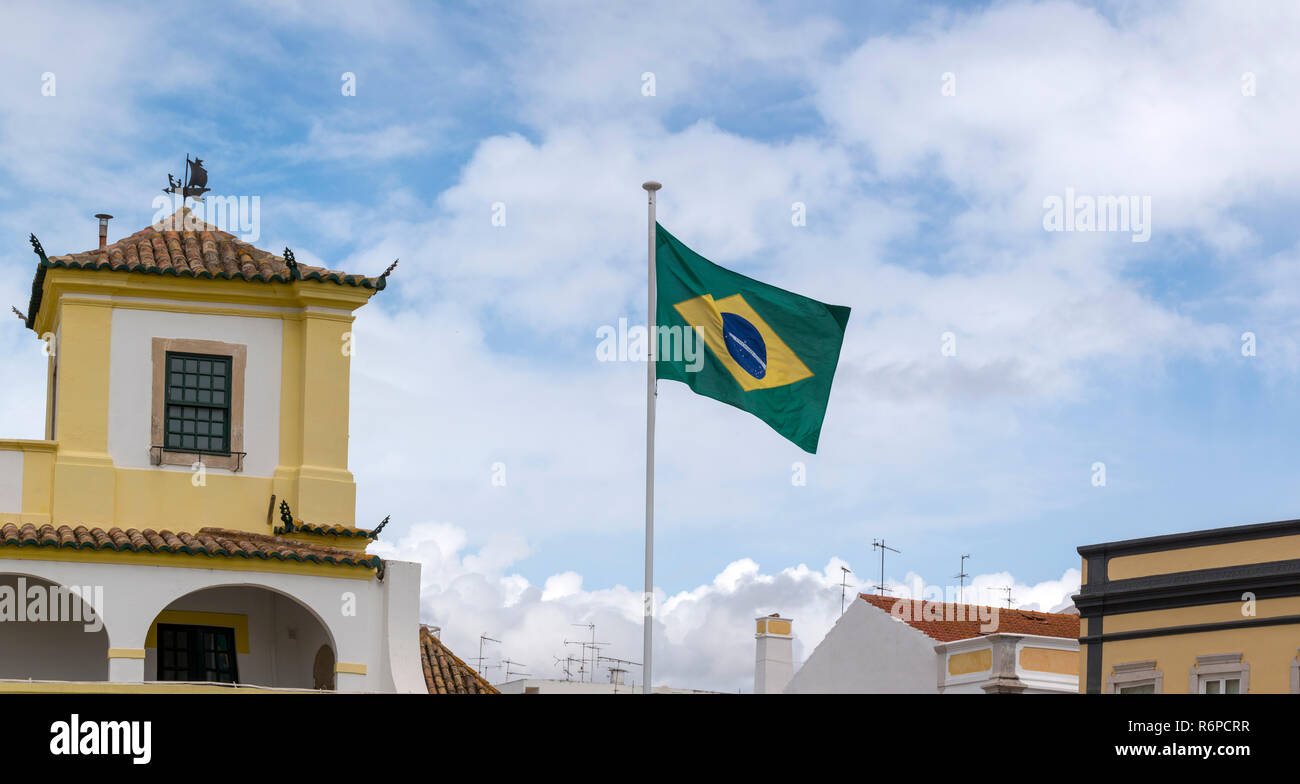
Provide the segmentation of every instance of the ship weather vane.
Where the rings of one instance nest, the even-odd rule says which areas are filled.
[[[211,190],[206,187],[207,179],[207,172],[203,165],[203,160],[196,157],[192,162],[187,154],[186,159],[186,167],[184,181],[178,180],[168,173],[169,187],[163,190],[164,193],[175,194],[180,194],[182,199],[193,198],[199,201],[203,201],[203,194]]]

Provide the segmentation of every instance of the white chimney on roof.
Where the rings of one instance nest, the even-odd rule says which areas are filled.
[[[754,685],[754,693],[759,694],[781,693],[793,676],[793,638],[791,630],[792,619],[781,617],[777,612],[773,614],[756,618],[757,625],[756,640],[756,659]]]

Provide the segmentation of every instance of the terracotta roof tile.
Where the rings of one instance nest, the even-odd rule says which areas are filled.
[[[295,533],[303,533],[324,536],[332,536],[350,538],[378,539],[379,534],[389,521],[388,516],[374,529],[369,529],[338,524],[319,523],[307,522],[293,515],[287,501],[281,500],[279,507],[281,524],[272,528],[275,535],[291,535]],[[274,504],[274,495],[271,500]]]
[[[48,266],[120,270],[158,274],[163,272],[182,276],[288,282],[291,278],[290,270],[284,258],[262,250],[200,220],[186,207],[155,224],[108,245],[105,249],[48,257]],[[383,288],[382,279],[330,270],[298,262],[301,279],[320,280],[369,288]]]
[[[44,547],[158,553],[304,562],[345,566],[368,566],[382,573],[384,563],[378,556],[317,544],[300,542],[269,535],[211,527],[202,528],[197,533],[111,528],[63,525],[59,526],[6,523],[0,526],[0,547]]]
[[[463,661],[456,656],[436,637],[423,624],[420,629],[421,661],[426,684],[429,694],[498,694],[499,691]]]
[[[904,602],[896,616],[936,641],[945,642],[972,638],[994,633],[1007,633],[1078,639],[1080,627],[1078,614],[1052,613],[974,605],[923,601],[871,594],[860,594],[860,598],[889,614],[898,602]],[[981,610],[986,618],[996,610],[997,628],[987,632],[982,630],[983,623],[979,620]]]
[[[257,248],[233,235],[201,221],[185,206],[170,216],[101,249],[49,257],[33,236],[32,243],[40,259],[27,315],[28,327],[33,324],[40,307],[45,270],[51,268],[96,269],[187,277],[287,283],[294,279],[316,280],[376,290],[385,289],[387,272],[377,277],[352,274],[297,262],[297,276],[293,274],[285,258]]]

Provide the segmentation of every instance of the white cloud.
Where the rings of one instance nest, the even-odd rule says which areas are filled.
[[[449,524],[419,524],[394,543],[378,542],[372,550],[387,558],[422,561],[422,621],[440,626],[443,640],[462,658],[476,664],[482,633],[502,643],[486,643],[485,668],[491,681],[504,680],[498,665],[503,658],[525,663],[530,677],[564,677],[556,660],[579,653],[579,647],[564,642],[591,639],[584,624],[595,623],[602,656],[637,661],[641,659],[641,592],[621,585],[595,590],[583,588],[581,575],[570,570],[550,576],[540,590],[514,571],[515,561],[486,553],[491,545],[476,553],[466,552],[466,532]],[[745,558],[728,563],[711,582],[669,595],[657,592],[655,682],[678,687],[747,692],[753,689],[753,618],[775,612],[795,619],[795,657],[801,662],[813,649],[840,614],[841,558],[832,558],[820,572],[801,565],[766,574],[755,561]],[[1079,586],[1079,571],[1071,568],[1059,579],[1031,585],[1018,584],[1008,572],[973,577],[967,598],[1012,584],[1017,608],[1049,610],[1064,607]],[[919,597],[928,586],[917,575],[909,574],[903,583],[889,582],[900,596],[913,589]],[[602,662],[594,672],[597,680],[607,677],[608,662]],[[866,586],[849,583],[850,598]]]
[[[1276,189],[1293,193],[1300,160],[1290,134],[1300,114],[1287,89],[1300,75],[1289,34],[1300,12],[1285,4],[1234,7],[1212,2],[1190,2],[1159,8],[1147,6],[1118,13],[1118,22],[1097,10],[1066,2],[1000,4],[966,14],[942,14],[905,34],[874,37],[825,73],[818,90],[818,106],[843,139],[865,146],[877,171],[889,178],[937,174],[974,202],[961,227],[975,234],[1031,235],[1041,228],[1042,199],[1072,186],[1080,193],[1151,195],[1156,232],[1188,231],[1225,250],[1241,249],[1249,235],[1230,209]],[[1242,96],[1244,73],[1257,76],[1257,95]],[[955,75],[956,96],[941,95],[942,74]]]

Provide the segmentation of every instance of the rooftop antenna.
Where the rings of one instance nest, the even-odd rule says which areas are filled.
[[[885,573],[884,569],[885,551],[890,551],[901,554],[901,551],[886,545],[884,539],[873,540],[872,549],[879,549],[881,558],[880,575],[880,583],[875,587],[881,595],[885,595],[888,591],[884,584],[884,577]]]
[[[965,561],[971,556],[968,554],[961,555],[961,567],[958,575],[954,575],[959,581],[959,603],[964,604],[964,580],[971,575],[965,573],[964,565]]]
[[[596,635],[595,630],[597,626],[593,623],[574,623],[570,626],[589,628],[592,638],[590,642],[578,641],[572,642],[565,640],[565,644],[579,644],[582,648],[582,661],[583,669],[579,671],[584,672],[587,659],[587,651],[589,648],[593,650],[593,654],[591,660],[592,665],[591,670],[591,678],[594,679],[595,671],[597,667],[599,647],[610,644],[602,642],[596,642]]]
[[[563,658],[557,657],[553,657],[555,662],[555,666],[560,667],[562,672],[564,672],[566,681],[572,681],[571,663],[579,661],[570,655]],[[562,662],[564,666],[560,666]]]
[[[841,566],[842,573],[841,594],[842,605],[841,614],[843,615],[845,611],[846,603],[847,577],[852,571],[845,566]]]
[[[1012,608],[1012,590],[1013,590],[1011,586],[1004,586],[1001,590],[1005,591],[1007,595],[1006,598],[1007,606],[1008,610]]]
[[[639,662],[612,657],[607,657],[600,655],[599,660],[607,661],[616,665],[609,668],[610,676],[610,681],[613,686],[613,693],[617,694],[621,680],[618,674],[623,674],[627,673],[627,666],[641,666]]]
[[[500,640],[490,637],[485,633],[480,635],[479,655],[477,659],[478,663],[478,670],[480,675],[484,674],[483,663],[484,658],[483,653],[483,649],[484,643],[489,641],[500,644]]]
[[[507,682],[510,680],[512,674],[511,665],[519,665],[524,667],[528,666],[526,664],[512,660],[508,658],[505,658],[501,660],[505,667],[505,678]],[[521,670],[516,670],[513,674],[527,675],[530,674]]]

